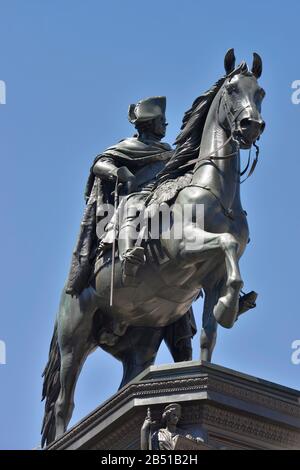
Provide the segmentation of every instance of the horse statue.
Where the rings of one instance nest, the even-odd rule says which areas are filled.
[[[182,318],[203,290],[205,295],[201,339],[201,360],[210,361],[216,340],[217,324],[229,329],[233,326],[239,314],[248,309],[240,306],[240,294],[243,284],[239,268],[239,261],[249,240],[247,216],[241,205],[240,194],[241,171],[240,164],[240,149],[250,149],[259,138],[265,126],[261,116],[261,105],[265,92],[257,83],[262,71],[262,59],[255,53],[251,70],[244,61],[236,68],[234,53],[232,49],[225,56],[225,75],[205,93],[196,99],[190,109],[185,113],[181,130],[177,138],[175,152],[157,179],[157,183],[148,202],[148,207],[165,202],[174,204],[174,214],[187,205],[193,208],[202,205],[205,216],[199,221],[194,210],[185,218],[180,239],[172,236],[159,238],[160,251],[164,253],[163,261],[156,263],[149,258],[139,269],[140,284],[136,287],[123,285],[121,263],[116,257],[114,264],[114,302],[110,306],[110,296],[112,261],[111,250],[104,254],[104,261],[96,273],[93,281],[79,296],[72,296],[63,290],[50,348],[49,359],[44,372],[43,396],[46,400],[42,444],[49,443],[63,434],[66,430],[74,408],[74,389],[81,369],[87,356],[99,346],[123,363],[124,373],[122,387],[146,367],[153,363],[167,327]],[[191,248],[191,239],[200,241]]]

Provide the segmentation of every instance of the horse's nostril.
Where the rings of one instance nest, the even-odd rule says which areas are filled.
[[[264,131],[265,127],[265,122],[262,120],[258,120],[249,118],[245,118],[241,120],[240,125],[242,129],[250,129],[258,131],[261,133]]]
[[[243,118],[240,123],[241,127],[243,128],[247,128],[251,126],[252,120],[249,118]]]

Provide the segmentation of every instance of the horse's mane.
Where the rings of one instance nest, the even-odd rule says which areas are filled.
[[[184,115],[180,132],[175,141],[176,148],[172,157],[161,172],[157,176],[156,187],[167,180],[176,178],[184,173],[191,170],[193,163],[189,168],[188,162],[198,157],[204,127],[209,110],[215,97],[227,79],[232,77],[237,74],[250,72],[245,62],[243,62],[228,75],[221,78],[208,90],[194,101],[191,107]],[[186,164],[184,171],[180,168]]]

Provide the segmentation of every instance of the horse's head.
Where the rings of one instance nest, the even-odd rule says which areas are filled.
[[[219,107],[219,123],[225,130],[228,135],[232,134],[235,139],[240,143],[241,148],[245,149],[250,148],[253,143],[258,139],[264,130],[265,124],[261,116],[261,104],[266,92],[259,86],[258,79],[261,75],[262,71],[262,61],[259,55],[255,53],[251,72],[248,68],[245,62],[235,69],[235,58],[233,48],[226,53],[224,64],[227,75],[227,77],[221,91],[221,95]]]

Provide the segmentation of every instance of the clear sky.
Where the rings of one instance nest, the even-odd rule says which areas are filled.
[[[83,209],[83,191],[90,165],[95,155],[133,132],[127,118],[127,106],[141,98],[153,95],[167,95],[168,140],[173,143],[185,111],[196,97],[213,84],[223,73],[223,58],[228,47],[235,47],[237,59],[251,61],[253,51],[259,52],[264,61],[264,71],[260,82],[267,92],[262,111],[267,125],[261,143],[261,158],[254,176],[242,186],[242,199],[249,216],[251,242],[241,263],[245,289],[259,291],[258,306],[240,319],[232,330],[220,330],[214,357],[215,363],[295,388],[300,385],[300,367],[291,363],[291,343],[300,337],[299,286],[299,249],[300,107],[291,103],[291,82],[300,78],[300,54],[299,45],[300,5],[298,0],[281,2],[265,0],[240,1],[114,0],[0,0],[0,80],[5,81],[7,89],[6,104],[0,105],[1,203],[1,295],[0,340],[6,341],[7,365],[0,365],[0,449],[32,448],[38,445],[43,409],[40,399],[42,383],[41,374],[46,362],[60,293],[67,273]],[[121,376],[121,365],[99,349],[87,361],[78,382],[73,424],[116,391]],[[170,357],[164,346],[158,355],[157,363],[170,362]],[[196,321],[200,327],[202,302],[195,306]],[[198,336],[194,342],[194,359],[199,357]]]

